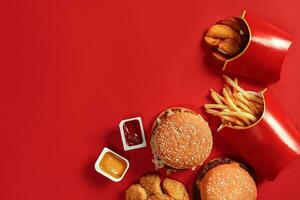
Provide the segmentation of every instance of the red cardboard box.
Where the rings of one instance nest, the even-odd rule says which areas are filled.
[[[284,59],[292,42],[292,37],[287,33],[271,24],[267,21],[261,18],[255,14],[249,11],[244,11],[241,18],[245,23],[248,29],[249,33],[249,39],[248,43],[242,52],[236,56],[230,59],[226,60],[223,67],[223,71],[253,79],[262,81],[263,82],[275,82],[279,80]]]
[[[258,121],[250,126],[246,127],[229,127],[227,124],[220,132],[224,139],[233,146],[243,159],[251,165],[257,173],[258,173],[263,177],[269,180],[274,180],[281,170],[290,162],[300,154],[300,134],[275,98],[269,90],[265,90],[261,92],[264,103],[264,110],[262,115]]]

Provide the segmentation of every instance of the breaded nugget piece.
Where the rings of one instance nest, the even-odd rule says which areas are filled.
[[[160,179],[159,175],[154,174],[151,174],[143,176],[140,179],[140,184],[146,191],[149,196],[157,194],[163,194],[160,184],[161,183],[161,179]]]
[[[147,194],[145,189],[139,184],[133,184],[135,185],[131,185],[126,191],[125,196],[125,200],[147,200]]]
[[[204,40],[209,47],[213,48],[217,48],[219,45],[219,44],[222,40],[220,39],[207,36],[206,37],[205,35]]]
[[[232,39],[236,40],[238,44],[241,44],[241,38],[239,34],[232,28],[229,26],[221,24],[216,24],[212,26],[208,29],[208,30],[206,34],[207,37],[209,37],[221,39]]]
[[[189,200],[189,195],[184,185],[181,183],[175,180],[169,178],[165,178],[167,179],[164,179],[162,186],[165,194],[175,199],[176,200]]]
[[[226,39],[222,41],[221,41],[218,46],[218,51],[226,55],[233,56],[234,56],[240,52],[240,48],[236,41],[233,39]]]
[[[148,200],[175,200],[173,198],[168,196],[164,194],[158,194],[154,195],[148,198]]]

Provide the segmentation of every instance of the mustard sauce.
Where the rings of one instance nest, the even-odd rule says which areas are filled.
[[[127,163],[121,158],[114,154],[110,152],[106,152],[102,158],[99,164],[100,169],[104,171],[106,173],[114,177],[115,178],[120,178],[123,174],[126,169],[127,165]]]

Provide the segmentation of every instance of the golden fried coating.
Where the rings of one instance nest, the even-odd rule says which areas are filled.
[[[237,41],[239,45],[241,42],[241,38],[239,34],[234,29],[229,26],[221,24],[217,24],[212,26],[208,29],[208,30],[206,34],[207,37],[209,37],[221,39],[233,39]]]
[[[164,194],[158,194],[154,195],[148,198],[147,200],[175,200],[173,198],[168,196]]]
[[[145,189],[139,184],[135,184],[133,185],[132,185],[126,190],[125,199],[126,200],[147,200],[147,194]]]
[[[176,200],[189,200],[189,195],[184,185],[181,183],[177,181],[172,179],[167,178],[165,179],[164,180],[162,186],[163,189],[165,194],[175,199]]]
[[[140,179],[140,183],[143,188],[145,188],[146,191],[149,196],[157,194],[163,194],[160,184],[161,180],[159,176],[159,175],[154,174],[150,174],[148,175],[142,176]]]
[[[240,48],[237,42],[233,39],[226,39],[222,41],[221,41],[218,46],[218,51],[219,51],[224,54],[226,55],[233,56],[234,56],[240,52]]]
[[[206,37],[205,35],[204,40],[208,46],[212,48],[216,48],[218,47],[220,42],[221,42],[221,39],[211,37],[207,36]]]

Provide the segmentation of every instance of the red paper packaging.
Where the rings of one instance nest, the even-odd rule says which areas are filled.
[[[257,122],[248,127],[240,127],[236,128],[227,126],[220,131],[220,133],[228,143],[232,145],[243,159],[257,172],[263,177],[269,180],[274,180],[281,170],[290,162],[300,154],[300,135],[298,131],[286,114],[271,92],[265,89],[265,90],[261,92],[264,103],[264,110],[262,115]]]
[[[261,18],[255,14],[249,11],[244,11],[240,19],[244,22],[248,29],[249,33],[249,40],[246,46],[242,52],[236,56],[230,59],[226,60],[223,67],[223,71],[233,73],[231,74],[239,75],[256,80],[269,83],[278,81],[280,78],[281,69],[283,64],[284,59],[292,42],[292,37],[287,33],[271,24],[267,21]]]
[[[262,115],[258,121],[250,126],[246,127],[231,127],[227,124],[220,132],[226,141],[234,147],[239,154],[255,171],[268,180],[274,180],[283,168],[300,154],[300,135],[298,131],[286,114],[281,106],[269,90],[265,89],[261,94],[264,101],[264,110]],[[226,60],[223,67],[223,71],[239,76],[247,77],[251,79],[269,83],[275,82],[279,80],[282,66],[285,57],[292,42],[291,36],[250,11],[244,11],[240,19],[244,22],[247,27],[249,34],[249,39],[247,44],[241,53],[234,57]]]

